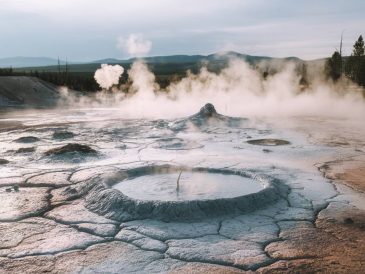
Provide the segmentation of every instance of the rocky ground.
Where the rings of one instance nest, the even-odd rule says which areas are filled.
[[[196,117],[171,121],[122,120],[99,117],[111,117],[102,110],[94,111],[75,110],[64,112],[43,112],[28,114],[14,113],[0,119],[0,158],[4,160],[0,165],[0,273],[176,273],[311,273],[315,272],[340,273],[361,273],[365,267],[365,201],[364,197],[365,133],[361,124],[327,119],[303,119],[286,121],[250,120],[236,120],[220,117],[208,123],[197,123]],[[105,214],[99,215],[88,206],[87,199],[95,180],[107,178],[122,170],[165,163],[169,165],[242,170],[265,176],[284,185],[278,200],[252,212],[219,215],[196,220],[172,221],[156,219],[137,219],[120,222]],[[69,143],[85,144],[98,153],[86,154],[81,151],[67,151],[59,155],[51,155],[47,152],[64,147]],[[246,141],[264,139],[289,141],[277,143],[251,144]]]
[[[0,107],[46,107],[55,106],[60,98],[59,88],[52,84],[42,80],[35,77],[19,76],[0,76]]]

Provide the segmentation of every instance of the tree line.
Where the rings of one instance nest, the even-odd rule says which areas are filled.
[[[325,67],[325,72],[327,77],[335,81],[339,80],[343,76],[347,77],[359,85],[365,87],[365,51],[364,40],[361,34],[355,43],[354,43],[352,52],[350,56],[346,57],[342,57],[342,44],[340,50],[336,50],[332,55],[326,62]]]

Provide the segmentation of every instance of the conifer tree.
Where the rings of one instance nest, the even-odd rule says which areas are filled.
[[[356,83],[360,85],[365,86],[365,48],[364,41],[362,35],[360,35],[358,39],[354,44],[352,53],[348,60],[346,64],[346,75],[352,80]]]

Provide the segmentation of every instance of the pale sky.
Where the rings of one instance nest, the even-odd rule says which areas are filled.
[[[353,44],[360,34],[365,35],[365,1],[359,0],[292,1],[286,0],[133,0],[0,0],[0,57],[25,56],[41,56],[66,59],[76,61],[86,61],[104,58],[129,58],[129,54],[118,45],[120,39],[127,39],[130,34],[138,34],[151,43],[148,55],[199,54],[208,54],[221,51],[232,50],[252,55],[261,55],[277,57],[296,56],[305,59],[312,59],[330,56],[339,45],[341,34],[344,30],[344,53],[349,55]]]

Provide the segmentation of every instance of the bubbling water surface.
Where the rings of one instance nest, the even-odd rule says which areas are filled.
[[[179,181],[179,186],[177,189],[177,181],[180,173],[177,172],[173,173],[151,174],[124,180],[112,187],[130,197],[140,200],[180,201],[185,200],[200,200],[226,198],[231,198],[246,195],[253,193],[258,192],[265,187],[253,179],[236,175],[200,172],[182,172]]]

